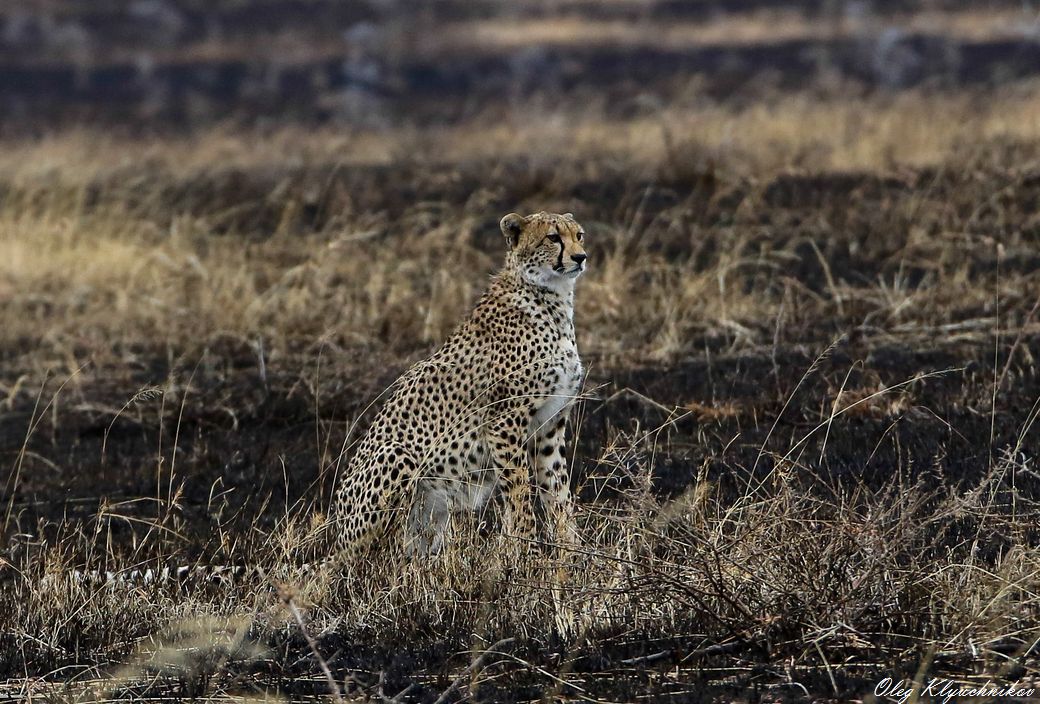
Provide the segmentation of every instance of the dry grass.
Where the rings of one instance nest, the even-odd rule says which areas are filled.
[[[689,352],[690,337],[724,329],[741,346],[769,344],[786,295],[799,299],[785,314],[854,314],[855,321],[887,317],[890,333],[923,331],[956,319],[953,307],[977,309],[993,294],[976,286],[971,258],[995,256],[994,240],[982,226],[951,232],[946,220],[978,218],[1004,183],[1029,182],[1033,155],[1025,153],[995,184],[974,183],[970,169],[989,169],[988,156],[999,144],[1027,144],[1040,137],[1040,105],[1029,85],[998,99],[918,95],[821,103],[798,97],[740,110],[718,105],[614,123],[587,115],[553,117],[538,125],[484,123],[422,133],[392,131],[347,133],[285,131],[244,137],[218,133],[190,138],[144,142],[76,132],[6,149],[0,163],[7,193],[0,217],[0,287],[10,302],[0,313],[0,339],[14,352],[25,339],[44,343],[24,348],[29,366],[79,369],[86,350],[97,365],[110,353],[143,338],[183,353],[221,337],[262,342],[272,356],[320,340],[344,347],[374,341],[407,351],[436,342],[452,327],[500,259],[497,235],[489,224],[503,207],[585,209],[600,206],[573,194],[599,183],[622,189],[616,209],[588,211],[600,260],[580,299],[582,347],[595,354],[671,359]],[[804,233],[826,236],[841,217],[852,224],[882,216],[904,232],[880,232],[906,265],[935,271],[927,286],[907,288],[895,267],[889,280],[850,281],[847,274],[823,271],[827,290],[822,300],[783,271],[808,243],[794,236],[770,245],[766,210],[777,179],[830,171],[876,173],[910,189],[882,214],[871,211],[870,198],[850,193],[852,212],[812,214]],[[687,259],[672,260],[663,243],[708,260],[691,271]],[[960,178],[973,189],[944,201],[950,182]],[[384,177],[391,194],[373,193],[367,172]],[[396,200],[396,192],[428,189],[432,199]],[[1014,212],[1019,228],[1036,225],[1029,212]],[[913,184],[917,174],[937,169],[934,183]],[[669,211],[653,213],[661,197],[675,203]],[[808,264],[825,263],[829,255],[819,251]],[[212,237],[214,231],[231,231],[234,237]],[[716,215],[724,226],[705,228]],[[673,200],[687,188],[686,204]],[[313,222],[319,231],[300,234]]]
[[[431,559],[387,566],[369,560],[360,572],[319,580],[286,564],[286,554],[270,547],[236,556],[264,567],[271,583],[224,585],[185,592],[168,583],[147,589],[53,582],[47,587],[37,563],[20,576],[11,596],[18,605],[12,635],[28,650],[74,659],[75,643],[92,643],[93,652],[116,654],[147,632],[121,670],[98,680],[111,665],[73,667],[70,693],[110,696],[144,687],[178,696],[258,695],[270,688],[272,673],[296,694],[332,690],[351,699],[408,690],[428,698],[460,687],[467,696],[526,699],[522,692],[552,692],[580,699],[626,699],[642,692],[713,696],[750,687],[809,689],[823,696],[843,697],[885,674],[912,677],[916,670],[956,673],[960,682],[1035,681],[1036,620],[1040,612],[1035,501],[1017,495],[1014,477],[1031,470],[1008,455],[979,484],[958,489],[930,488],[901,474],[886,490],[841,489],[806,468],[780,468],[734,501],[702,479],[671,500],[655,498],[645,475],[621,463],[654,451],[648,441],[633,438],[606,449],[598,470],[631,486],[610,504],[585,506],[579,517],[583,547],[559,563],[542,551],[507,566],[501,563],[501,546],[483,536],[458,533],[449,551]],[[311,663],[284,659],[304,621],[319,638],[310,640]],[[45,680],[21,685],[24,691],[57,695]],[[63,549],[94,549],[88,536],[65,542]],[[284,542],[293,525],[278,525],[270,542]],[[644,682],[644,668],[662,671],[654,686]],[[409,653],[418,660],[401,666],[391,653]],[[993,537],[1000,535],[1001,548],[991,554]],[[53,561],[46,573],[61,575]],[[317,664],[328,672],[322,683]]]
[[[59,132],[37,140],[7,143],[0,157],[0,171],[27,205],[39,201],[62,212],[81,204],[81,189],[91,183],[120,177],[119,188],[135,187],[135,201],[163,184],[158,179],[188,180],[226,169],[241,169],[272,180],[272,188],[287,171],[327,165],[341,168],[409,163],[457,164],[518,158],[534,167],[552,168],[558,162],[589,177],[614,164],[630,168],[635,177],[652,178],[669,168],[703,168],[709,160],[727,176],[766,179],[789,170],[891,172],[900,168],[936,166],[966,157],[973,158],[996,141],[1031,142],[1040,136],[1040,85],[1030,80],[995,92],[981,90],[952,93],[909,91],[865,97],[842,93],[830,96],[796,94],[758,100],[745,105],[710,101],[691,84],[686,96],[668,105],[647,104],[641,113],[623,118],[611,117],[598,105],[562,108],[540,101],[494,108],[463,123],[419,129],[411,127],[369,129],[357,127],[283,128],[272,130],[211,129],[183,137],[151,139],[87,130]]]
[[[78,131],[0,150],[0,441],[6,477],[0,644],[11,691],[59,700],[163,692],[177,697],[330,692],[342,699],[540,699],[634,700],[637,696],[854,698],[883,678],[947,673],[964,681],[1036,679],[1040,592],[1036,439],[1037,159],[1036,86],[1023,85],[999,94],[950,96],[919,93],[819,102],[796,96],[745,107],[691,103],[617,123],[590,109],[533,120],[526,106],[439,131],[280,131],[138,140]],[[384,383],[446,336],[501,258],[495,223],[503,211],[572,210],[587,227],[592,265],[579,290],[579,341],[592,370],[577,432],[582,550],[562,558],[538,551],[504,566],[496,539],[463,525],[447,553],[397,569],[377,563],[319,578],[303,570],[349,428]],[[182,561],[259,564],[269,579],[242,583],[114,588],[53,578],[74,566],[103,569],[175,564]]]

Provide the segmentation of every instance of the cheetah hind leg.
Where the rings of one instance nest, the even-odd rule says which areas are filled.
[[[398,549],[402,531],[401,519],[407,508],[406,502],[410,498],[416,466],[413,460],[403,451],[388,450],[377,455],[367,471],[357,473],[346,481],[340,490],[338,498],[339,552],[340,557],[349,559],[373,550]],[[369,489],[366,479],[371,480],[373,471],[379,471],[380,477],[374,492]]]

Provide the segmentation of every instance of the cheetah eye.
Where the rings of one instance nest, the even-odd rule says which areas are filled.
[[[547,239],[553,243],[560,244],[562,240],[561,236],[557,233],[552,233],[547,236]]]
[[[577,241],[582,242],[584,238],[584,234],[586,234],[582,231],[579,231],[577,235]]]

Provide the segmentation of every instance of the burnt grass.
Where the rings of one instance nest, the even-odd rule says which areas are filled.
[[[143,164],[87,186],[82,201],[87,211],[120,205],[163,226],[177,213],[210,219],[214,237],[262,240],[288,228],[291,237],[335,229],[345,211],[406,214],[419,199],[437,204],[426,215],[431,227],[461,208],[491,170],[498,175],[480,232],[493,231],[498,214],[520,203],[559,202],[580,215],[594,234],[598,223],[627,223],[643,237],[629,256],[651,251],[692,274],[713,268],[730,244],[723,231],[736,226],[751,234],[740,244],[750,254],[767,250],[788,252],[783,278],[751,268],[740,273],[741,286],[764,296],[792,296],[782,319],[747,319],[755,344],[726,329],[695,330],[664,360],[638,347],[630,354],[586,351],[589,397],[582,402],[575,453],[582,503],[610,502],[625,494],[632,475],[599,472],[607,448],[652,429],[656,446],[632,472],[649,474],[654,494],[665,501],[707,478],[726,500],[793,461],[796,483],[831,496],[917,484],[953,491],[982,481],[1009,448],[1035,449],[1035,428],[1020,440],[1040,390],[1034,356],[1040,345],[1032,303],[1037,293],[1039,172],[1029,169],[1030,145],[991,144],[963,163],[891,176],[862,173],[785,174],[761,181],[726,176],[703,166],[639,181],[604,165],[594,178],[566,177],[528,165],[398,163],[387,167],[311,167],[268,173],[214,170],[181,182]],[[242,556],[214,538],[218,526],[250,544],[295,506],[326,507],[332,489],[319,461],[316,434],[337,448],[347,427],[395,376],[430,349],[387,328],[370,339],[321,353],[330,361],[322,373],[313,340],[297,339],[276,362],[262,365],[256,348],[235,339],[187,341],[181,349],[157,348],[143,338],[119,353],[130,361],[71,389],[41,415],[34,396],[17,395],[0,412],[0,460],[12,467],[33,427],[16,492],[7,483],[0,499],[14,508],[4,558],[20,566],[72,530],[92,530],[102,506],[122,502],[121,514],[149,518],[154,510],[133,500],[156,495],[156,444],[176,445],[176,460],[163,479],[183,488],[176,505],[178,540],[166,546],[164,561],[232,562]],[[671,634],[626,632],[576,644],[552,634],[510,642],[509,653],[538,668],[579,678],[588,695],[619,700],[682,691],[684,697],[796,697],[777,685],[792,646],[746,639],[713,648],[693,616]],[[357,691],[433,701],[468,663],[469,632],[412,624],[393,639],[345,628],[317,642],[337,677],[350,675]],[[838,304],[828,277],[842,290],[870,290],[897,277],[909,288],[942,286],[940,259],[949,255],[969,278],[964,294],[932,311],[943,318],[898,329],[871,315],[853,295]],[[218,677],[227,688],[274,687],[298,696],[326,691],[308,647],[300,635],[259,635],[271,647],[267,659],[227,667]],[[863,691],[881,676],[913,676],[924,654],[902,636],[877,633],[873,663],[800,674],[799,682],[813,691],[840,697]],[[70,664],[113,668],[70,632],[65,652],[28,645],[8,632],[0,635],[0,677],[38,676]],[[504,657],[487,666],[502,671],[470,693],[478,698],[521,702],[551,692],[551,680]],[[0,350],[0,381],[9,387],[27,373],[39,339]],[[146,398],[114,417],[135,391],[175,379],[187,389],[178,407]],[[820,428],[840,388],[864,395],[901,385]],[[130,521],[107,521],[104,535],[113,554],[130,554],[141,529]],[[195,696],[210,684],[183,677],[161,679],[149,695]],[[974,673],[970,656],[931,656],[931,673]],[[1016,490],[1025,503],[1040,498],[1039,478],[1032,472],[1019,475]],[[994,532],[979,543],[979,554],[998,560],[1010,537]],[[376,242],[392,247],[403,226],[391,216],[382,220]],[[285,198],[303,201],[287,225],[283,204],[268,197],[276,185]],[[228,507],[218,515],[210,510],[214,490],[225,493]],[[4,600],[16,597],[16,573],[6,569]],[[960,545],[965,536],[946,532],[934,548]],[[63,379],[56,373],[42,387],[44,404]],[[922,228],[932,239],[909,241],[909,228]],[[21,185],[0,184],[3,197],[14,198]],[[682,687],[666,673],[682,664]],[[492,236],[469,245],[494,250]],[[1035,527],[1024,539],[1035,548],[1040,537]],[[1005,676],[1027,671],[1028,656]],[[1024,167],[1004,167],[1008,152]]]

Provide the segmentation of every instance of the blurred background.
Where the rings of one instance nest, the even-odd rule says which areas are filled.
[[[1040,8],[1020,0],[605,0],[431,0],[423,3],[404,0],[126,0],[29,0],[5,3],[0,12],[0,116],[5,131],[36,130],[79,123],[110,124],[133,130],[185,129],[218,122],[269,124],[282,121],[329,122],[373,128],[450,122],[479,115],[499,116],[521,102],[543,112],[557,110],[560,100],[617,117],[710,100],[754,100],[778,92],[822,93],[991,86],[1033,76],[1040,70]]]

